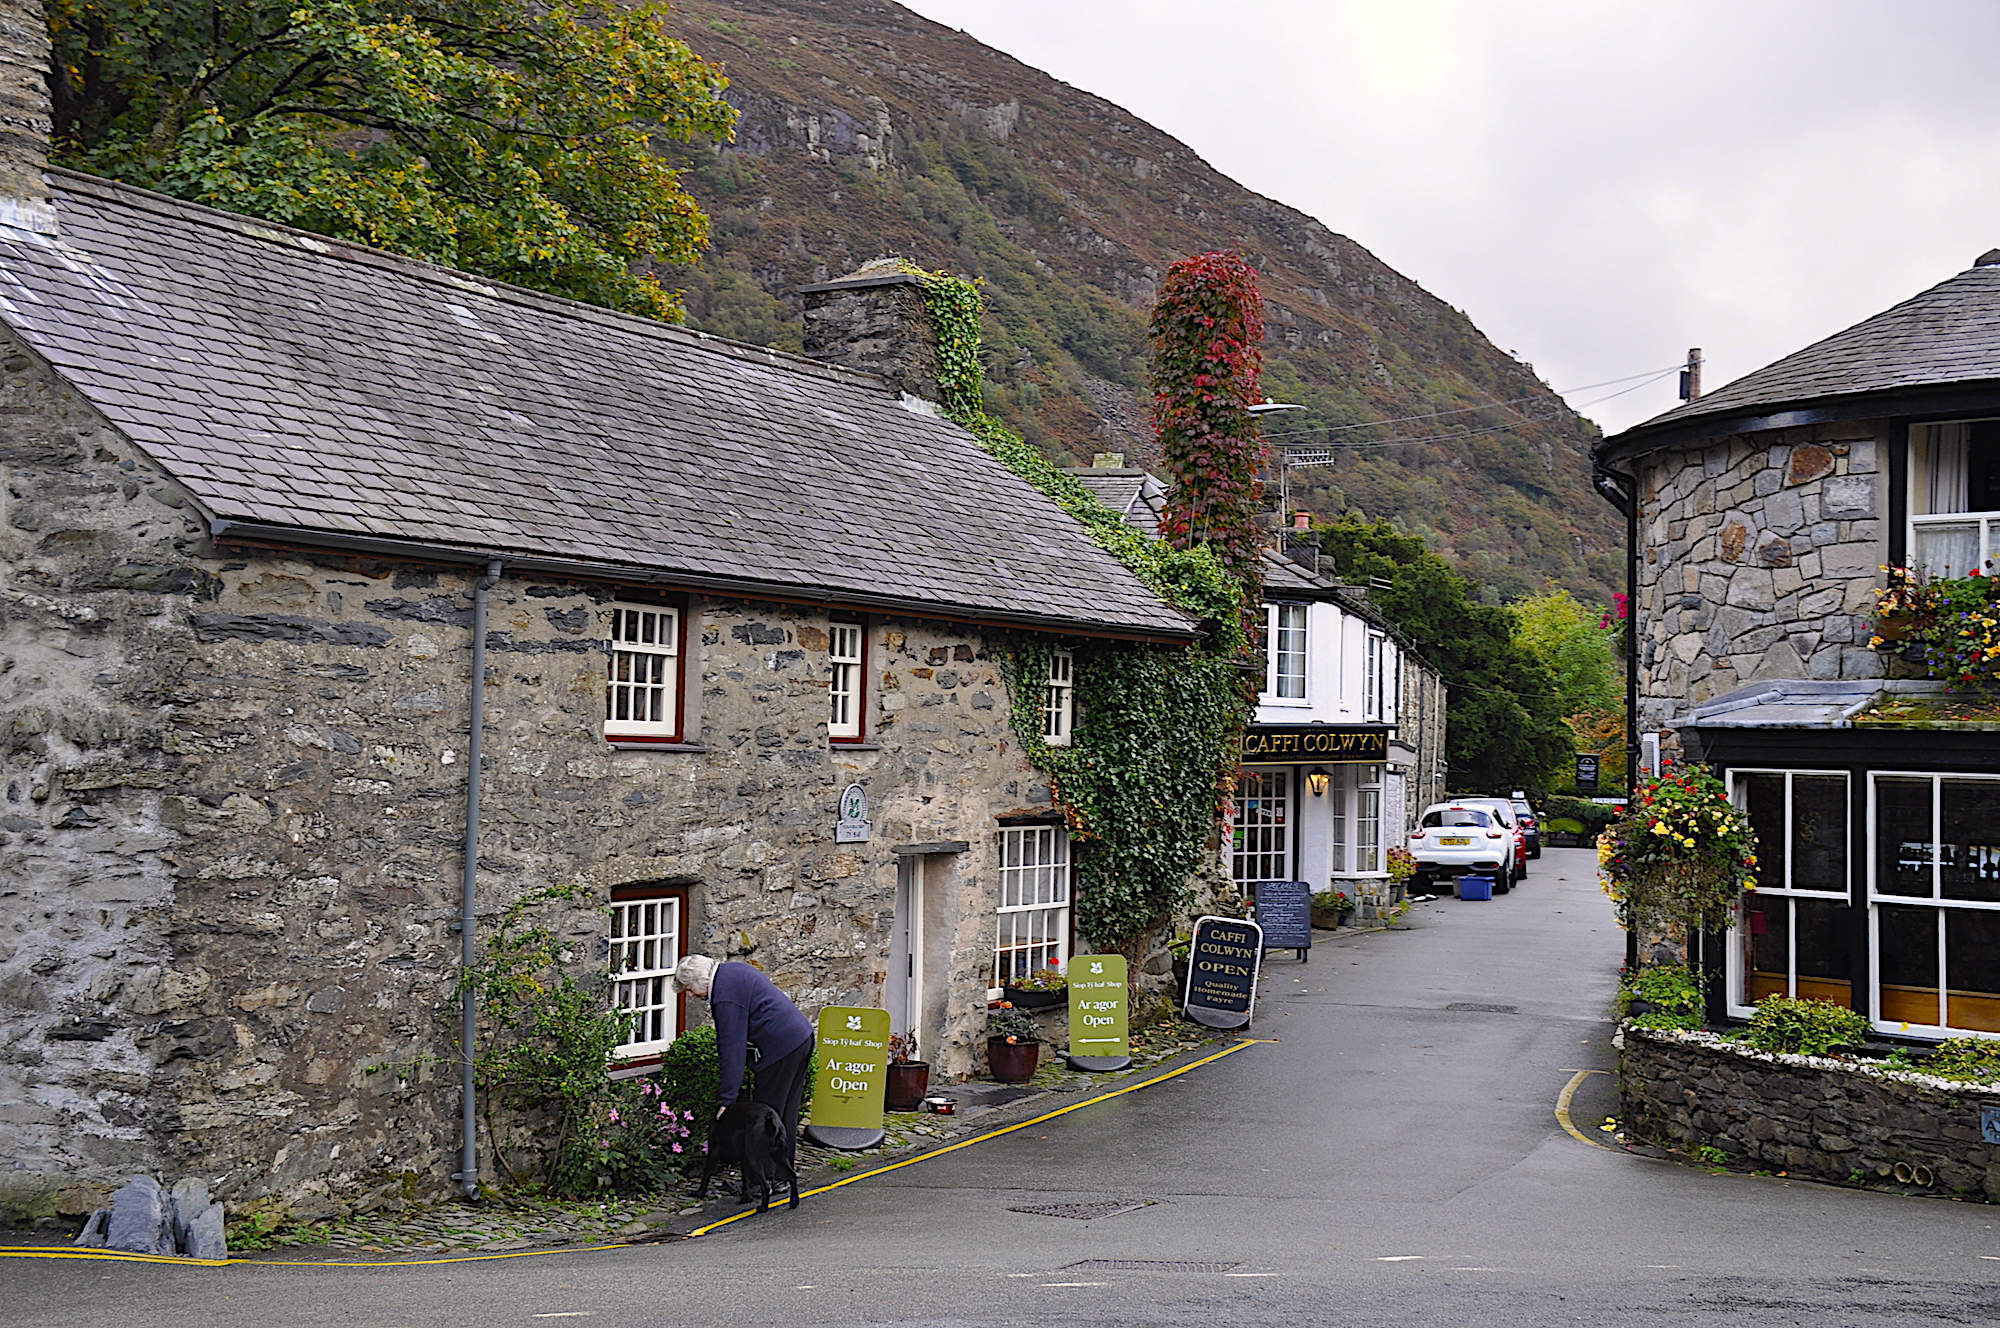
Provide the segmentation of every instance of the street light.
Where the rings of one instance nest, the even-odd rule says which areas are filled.
[[[1249,405],[1245,410],[1254,417],[1279,412],[1305,410],[1307,406],[1295,403],[1279,403],[1268,397],[1262,402]],[[1281,447],[1279,454],[1281,479],[1280,486],[1280,509],[1284,514],[1280,524],[1290,519],[1288,484],[1288,464],[1285,452]]]

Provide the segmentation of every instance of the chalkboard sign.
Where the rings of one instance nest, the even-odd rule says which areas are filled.
[[[1191,939],[1188,980],[1183,997],[1183,1007],[1190,1018],[1206,1026],[1221,1029],[1239,1028],[1249,1024],[1253,1011],[1256,981],[1263,951],[1263,932],[1256,922],[1207,915],[1197,921]]]
[[[1301,961],[1307,961],[1312,940],[1310,884],[1302,881],[1260,881],[1255,886],[1255,919],[1263,931],[1263,949],[1296,949]]]
[[[1600,758],[1598,754],[1578,754],[1575,758],[1574,783],[1580,792],[1593,793],[1598,789],[1600,776]]]

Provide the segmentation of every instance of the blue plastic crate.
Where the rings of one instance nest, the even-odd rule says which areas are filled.
[[[1492,901],[1495,879],[1489,876],[1461,875],[1458,879],[1458,896],[1461,900]]]

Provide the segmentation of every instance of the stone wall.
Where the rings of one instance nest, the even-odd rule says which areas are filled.
[[[1640,728],[1660,730],[1695,706],[1753,682],[1779,678],[1824,680],[1880,677],[1882,663],[1868,647],[1873,594],[1888,554],[1883,516],[1887,509],[1881,422],[1860,422],[1728,437],[1702,446],[1639,457],[1641,558],[1635,611],[1641,660]]]
[[[189,499],[28,352],[0,342],[0,448],[9,472],[0,515],[0,1157],[0,1205],[23,1211],[87,1212],[107,1185],[135,1170],[202,1175],[232,1207],[263,1195],[305,1218],[448,1187],[458,1108],[451,1019],[466,774],[473,570],[211,545]],[[941,1079],[972,1073],[982,1040],[993,931],[995,815],[1046,803],[1049,791],[1019,754],[998,662],[977,629],[886,619],[870,623],[870,746],[829,746],[826,733],[826,610],[698,596],[687,600],[689,736],[708,750],[614,750],[601,740],[608,587],[506,575],[491,594],[479,905],[483,927],[524,892],[550,883],[686,885],[694,948],[756,962],[804,1006],[881,1003],[900,843],[965,840],[971,847],[933,876],[948,926],[944,1039],[924,1049]],[[837,792],[852,780],[869,791],[875,837],[864,845],[832,843]],[[605,916],[582,908],[564,920],[585,971],[601,961]]]
[[[2000,1145],[1982,1140],[1982,1107],[2000,1107],[2000,1088],[1974,1087],[1854,1062],[1762,1053],[1741,1045],[1720,1043],[1713,1034],[1676,1034],[1626,1027],[1618,1034],[1623,1118],[1629,1136],[1690,1150],[1704,1146],[1720,1149],[1734,1165],[1838,1183],[1893,1185],[1991,1200],[2000,1199]]]

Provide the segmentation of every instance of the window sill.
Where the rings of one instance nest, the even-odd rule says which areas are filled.
[[[829,748],[833,751],[852,751],[869,752],[883,750],[880,743],[855,740],[836,740],[829,740]]]
[[[627,741],[616,739],[607,739],[605,744],[614,750],[627,751],[677,752],[686,753],[706,753],[713,750],[710,746],[703,744],[676,742]]]

